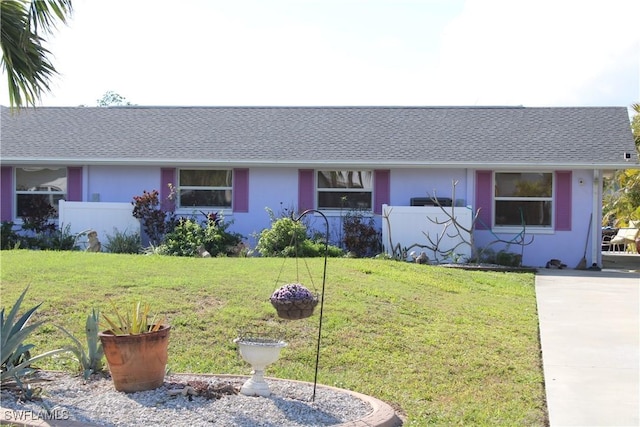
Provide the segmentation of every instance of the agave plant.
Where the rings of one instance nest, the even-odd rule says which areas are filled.
[[[18,314],[20,307],[28,289],[28,286],[22,293],[6,317],[4,307],[0,312],[0,358],[1,362],[0,377],[0,386],[8,381],[13,380],[19,383],[19,379],[30,375],[34,370],[30,365],[39,360],[67,350],[63,349],[58,349],[46,352],[35,357],[31,357],[30,351],[34,348],[34,344],[25,344],[24,342],[32,332],[38,328],[43,322],[41,321],[27,325],[32,316],[42,303],[40,303],[28,310],[18,318]]]
[[[116,305],[112,302],[111,303],[115,317],[111,318],[103,314],[103,317],[107,324],[111,332],[115,335],[132,335],[158,331],[162,327],[166,320],[164,317],[156,322],[156,316],[150,317],[150,307],[148,303],[143,305],[139,301],[133,304],[131,311],[126,311],[123,315],[118,309]]]
[[[80,341],[72,334],[59,325],[58,328],[73,340],[73,346],[67,347],[67,350],[73,353],[77,359],[82,370],[84,379],[88,379],[93,373],[100,372],[103,368],[103,362],[104,352],[98,336],[99,328],[99,312],[94,308],[87,318],[85,328],[87,344],[87,349],[85,349]]]

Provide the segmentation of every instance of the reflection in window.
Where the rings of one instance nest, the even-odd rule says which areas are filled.
[[[553,173],[539,173],[531,172],[529,173],[495,173],[495,226],[521,226],[525,224],[529,226],[548,227],[552,226],[552,211]]]
[[[317,171],[317,204],[319,209],[353,209],[372,210],[373,175],[372,171],[345,170],[347,171]]]
[[[179,171],[178,198],[179,207],[186,208],[231,208],[232,204],[232,170],[227,170],[183,169]]]
[[[34,210],[41,210],[49,206],[53,207],[55,211],[54,217],[57,218],[58,214],[59,201],[66,198],[67,186],[67,169],[64,167],[59,168],[51,167],[26,167],[22,168],[15,168],[15,175],[16,213],[18,217],[27,216],[31,216]]]

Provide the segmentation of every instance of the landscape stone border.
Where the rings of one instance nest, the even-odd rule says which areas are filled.
[[[333,427],[398,427],[403,425],[403,420],[399,414],[388,404],[376,398],[364,394],[349,390],[320,384],[316,384],[318,388],[322,388],[329,389],[348,394],[369,404],[372,408],[372,412],[362,418],[344,423],[335,425]],[[26,421],[14,419],[12,415],[14,411],[6,408],[0,407],[0,425],[15,425],[29,427],[91,427],[96,425],[70,420],[32,420]],[[189,376],[227,378],[250,378],[249,376],[228,374],[172,374],[178,376],[182,375]],[[270,381],[276,381],[298,383],[312,385],[313,383],[278,378],[264,377]]]

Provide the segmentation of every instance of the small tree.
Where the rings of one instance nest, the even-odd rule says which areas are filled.
[[[19,214],[23,220],[22,230],[32,231],[37,234],[42,233],[49,233],[55,230],[56,226],[53,220],[56,214],[56,210],[49,202],[45,195],[37,195],[29,198],[29,201]]]
[[[120,106],[128,106],[133,105],[126,98],[117,93],[113,91],[107,91],[101,98],[97,100],[97,107]]]
[[[344,248],[350,253],[358,257],[364,257],[377,255],[381,250],[381,233],[375,226],[373,217],[365,218],[361,211],[354,210],[347,213],[343,219],[343,239]]]
[[[164,210],[161,205],[159,198],[159,193],[156,189],[149,192],[144,190],[142,196],[134,196],[132,203],[133,207],[133,216],[142,222],[143,229],[152,244],[156,245],[160,243],[166,233],[172,230],[175,224],[175,217],[173,213]]]
[[[75,242],[75,236],[71,234],[69,225],[59,228],[54,221],[56,210],[49,202],[48,198],[42,194],[31,197],[20,213],[23,220],[22,231],[27,231],[20,238],[27,248],[36,248],[46,250],[70,250],[74,248]]]
[[[443,230],[442,235],[446,234],[449,238],[456,236],[461,240],[455,247],[447,249],[443,251],[439,246],[441,237],[434,241],[428,235],[426,236],[435,252],[450,256],[454,255],[457,248],[462,245],[468,245],[471,249],[471,258],[466,262],[482,262],[485,257],[484,253],[493,245],[499,243],[506,244],[507,248],[512,245],[516,245],[520,246],[520,254],[516,257],[512,257],[508,251],[504,250],[499,252],[501,259],[509,260],[507,265],[514,266],[520,266],[524,252],[524,247],[531,244],[534,240],[534,236],[526,237],[526,225],[523,218],[521,231],[511,240],[505,240],[492,233],[495,239],[483,248],[477,248],[474,235],[476,224],[478,220],[480,212],[480,208],[476,210],[472,218],[471,226],[468,228],[462,226],[457,220],[454,211],[454,206],[448,209],[443,209],[434,192],[432,199],[435,205],[439,207],[448,218],[446,221],[439,221],[429,219],[432,223],[443,225]],[[454,180],[452,183],[452,200],[456,201],[456,187],[459,182]],[[450,225],[453,229],[451,235],[447,230]],[[512,262],[512,258],[517,260]]]
[[[511,240],[505,240],[494,235],[495,239],[483,248],[477,248],[474,236],[475,228],[479,216],[480,208],[473,213],[471,224],[468,228],[464,226],[457,220],[455,213],[455,205],[446,208],[442,206],[434,191],[432,201],[446,216],[446,220],[439,220],[427,217],[428,221],[442,226],[442,231],[435,236],[423,232],[429,244],[421,244],[415,243],[407,247],[401,248],[399,244],[394,245],[391,236],[391,225],[388,215],[384,215],[389,231],[389,243],[394,259],[406,259],[409,252],[412,248],[428,249],[433,252],[434,256],[443,255],[448,258],[452,258],[456,262],[458,257],[455,253],[460,246],[469,246],[471,250],[471,255],[469,259],[459,260],[465,262],[482,262],[486,257],[486,253],[492,252],[490,246],[499,243],[507,244],[507,248],[511,245],[518,245],[522,249],[518,259],[521,264],[524,248],[535,240],[533,236],[527,237],[526,232],[526,225],[523,220],[521,231]],[[442,248],[442,242],[445,236],[451,238],[458,238],[453,247]],[[458,181],[453,180],[452,185],[452,200],[456,201],[456,188]]]
[[[604,186],[603,215],[603,226],[612,225],[618,227],[622,227],[627,226],[629,220],[636,220],[640,219],[640,169],[628,169],[617,171],[612,179],[606,180]],[[632,107],[636,114],[632,117],[631,127],[635,142],[636,152],[640,157],[640,104],[633,104]]]

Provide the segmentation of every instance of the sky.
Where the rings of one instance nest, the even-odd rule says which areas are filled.
[[[52,80],[51,93],[44,96],[38,106],[95,106],[106,91],[114,91],[135,105],[154,106],[477,106],[627,106],[640,100],[640,0],[387,0],[75,0],[72,20],[46,39],[53,63],[60,74]],[[0,104],[8,105],[6,86],[0,86]]]

